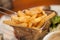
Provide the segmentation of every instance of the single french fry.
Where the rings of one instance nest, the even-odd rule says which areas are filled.
[[[23,27],[27,27],[27,23],[21,23],[16,25],[19,25],[17,26]]]
[[[19,17],[18,21],[19,20],[21,22],[27,22],[29,20],[25,17]]]
[[[14,15],[15,16],[11,16],[11,21],[13,21],[17,23],[18,25],[20,23],[19,18],[18,16]]]
[[[35,8],[31,8],[29,9],[32,15],[33,15],[40,12]]]
[[[22,11],[18,11],[17,14],[19,16],[25,16],[25,15]]]
[[[25,14],[29,16],[31,16],[31,12],[29,10],[25,10]]]
[[[10,20],[6,20],[5,22],[4,20],[4,23],[12,26],[19,27],[27,27],[27,23],[21,23],[17,24],[16,22]]]
[[[17,24],[13,21],[9,20],[5,20],[7,21],[4,21],[4,23],[12,26],[17,26]]]
[[[10,19],[14,20],[18,20],[19,19],[17,15],[14,15],[10,17],[12,18]]]
[[[34,23],[29,22],[28,25],[29,28],[31,28],[33,24]]]

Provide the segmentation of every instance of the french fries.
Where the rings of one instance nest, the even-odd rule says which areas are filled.
[[[25,14],[21,11],[16,12],[19,14],[16,15],[21,16],[25,16]]]
[[[46,11],[44,11],[39,7],[34,7],[36,8],[32,8],[28,10],[26,9],[27,10],[23,10],[26,12],[20,11],[19,12],[18,10],[17,15],[15,15],[11,16],[11,20],[7,20],[3,22],[5,23],[12,26],[19,27],[27,27],[37,29],[41,28],[44,23],[56,15],[55,12],[51,13],[49,16],[44,12]]]
[[[43,18],[41,22],[40,20],[40,22],[37,26],[37,28],[39,28],[48,20],[54,17],[56,14],[57,13],[53,12],[48,16],[47,15],[44,19]]]

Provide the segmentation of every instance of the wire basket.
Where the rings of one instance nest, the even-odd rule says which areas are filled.
[[[18,40],[42,40],[42,39],[49,31],[50,21],[47,21],[43,26],[43,27],[38,30],[30,28],[22,27],[14,27],[15,32],[14,32]]]

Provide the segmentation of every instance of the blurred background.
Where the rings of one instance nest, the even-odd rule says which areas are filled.
[[[16,11],[25,9],[37,6],[46,5],[46,6],[51,5],[60,5],[60,0],[0,0],[0,6],[2,6],[13,10]]]
[[[14,9],[12,10],[16,11],[21,9],[21,10],[32,7],[36,6],[47,5],[45,6],[52,5],[60,5],[60,0],[13,0],[13,7]]]
[[[52,5],[60,5],[60,0],[0,0],[0,7],[4,7],[12,10],[15,11],[21,10],[33,7],[39,6],[43,6],[43,5],[47,6]]]

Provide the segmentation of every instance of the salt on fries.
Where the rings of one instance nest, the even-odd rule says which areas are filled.
[[[35,28],[41,28],[44,23],[48,20],[55,16],[56,15],[55,12],[53,12],[49,15],[46,14],[45,11],[44,11],[39,7],[34,7],[36,8],[32,8],[28,10],[26,8],[26,11],[25,9],[23,13],[23,11],[19,11],[18,10],[17,15],[15,15],[11,16],[11,20],[5,20],[4,23],[5,23],[12,26],[18,27],[22,27]]]

